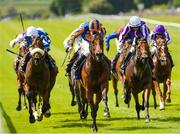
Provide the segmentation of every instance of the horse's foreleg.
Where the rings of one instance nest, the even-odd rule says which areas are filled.
[[[18,91],[19,97],[18,104],[16,108],[17,111],[20,111],[21,109],[21,96],[23,92],[23,88],[20,86],[19,85]]]
[[[29,109],[29,113],[30,117],[29,115],[29,121],[30,123],[34,123],[35,121],[35,117],[34,117],[32,108],[33,104],[33,93],[29,91],[26,93],[27,99],[28,97]]]
[[[138,94],[133,93],[133,96],[135,100],[136,105],[135,106],[137,114],[137,118],[140,119],[140,111],[141,107],[139,103]]]
[[[112,77],[112,82],[115,96],[116,102],[116,107],[119,107],[118,98],[118,91],[117,86],[118,80],[116,78]]]
[[[150,89],[145,89],[144,92],[144,104],[146,112],[145,122],[149,122],[150,121],[149,110],[149,99],[150,93]]]
[[[110,114],[108,106],[108,95],[107,97],[108,91],[108,84],[102,87],[102,98],[104,102],[105,106],[104,111],[104,116],[106,117],[110,117]],[[101,95],[97,96],[97,95],[95,96],[100,98],[96,98],[100,100],[101,100],[100,96],[101,98]]]
[[[156,97],[156,92],[154,84],[152,82],[152,92],[154,103],[154,108],[155,110],[157,106]]]
[[[86,88],[86,93],[89,105],[90,105],[91,111],[91,116],[93,120],[93,122],[92,126],[93,132],[97,132],[98,131],[97,127],[96,122],[97,111],[96,110],[98,109],[97,105],[95,109],[95,107],[93,97],[93,93],[91,89],[91,91],[87,89]]]
[[[171,81],[169,77],[166,81],[165,86],[164,84],[164,88],[166,86],[167,89],[166,94],[166,102],[169,103],[171,102],[171,97],[170,99],[171,92],[170,88],[171,84]]]
[[[42,96],[43,100],[42,113],[46,118],[47,116],[47,118],[51,116],[50,107],[49,101],[50,95],[50,94],[49,90],[46,90],[46,93]]]
[[[69,86],[72,97],[71,104],[71,106],[75,106],[76,104],[75,100],[73,99],[75,99],[75,95],[73,86],[70,78],[69,77],[68,83],[69,81]]]
[[[24,101],[24,105],[23,109],[27,109],[28,108],[27,105],[26,101],[26,97],[24,89],[23,90],[23,95]]]
[[[162,110],[164,109],[164,99],[161,91],[160,86],[158,82],[154,81],[155,88],[158,93],[160,100],[160,108],[159,106],[160,110]]]

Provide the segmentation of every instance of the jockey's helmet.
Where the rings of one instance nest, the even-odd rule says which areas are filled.
[[[89,22],[89,27],[90,33],[96,32],[94,33],[99,33],[100,29],[101,29],[101,25],[99,21],[96,19],[93,20]]]
[[[153,31],[155,34],[164,34],[165,30],[165,29],[163,25],[159,24],[160,25],[156,25]]]
[[[26,31],[26,35],[30,37],[38,37],[38,33],[37,29],[33,26],[29,26],[31,27],[28,27]]]
[[[141,19],[137,16],[132,16],[129,21],[129,25],[132,27],[137,27],[141,26]]]
[[[42,32],[45,33],[44,29],[40,27],[39,27],[36,29]]]

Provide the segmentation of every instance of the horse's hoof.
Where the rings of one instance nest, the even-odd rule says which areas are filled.
[[[97,132],[98,130],[96,125],[94,125],[92,126],[93,132]]]
[[[28,107],[26,106],[24,106],[23,109],[28,109]]]
[[[169,98],[167,98],[166,101],[166,103],[171,103],[171,99]]]
[[[148,118],[144,120],[146,121],[144,122],[149,123],[150,121],[150,119]]]
[[[104,117],[110,118],[110,113],[108,112],[104,112]]]
[[[30,124],[31,123],[35,123],[35,120],[34,116],[30,116],[29,119]]]
[[[164,102],[160,102],[160,107],[159,108],[160,110],[164,110],[165,109]]]
[[[47,119],[48,118],[51,116],[51,113],[48,109],[44,115]]]
[[[37,120],[40,121],[42,121],[43,117],[42,113],[38,118]]]
[[[76,105],[76,101],[72,101],[71,104],[71,106],[75,106]]]
[[[17,111],[21,111],[21,106],[17,106],[16,109]]]
[[[116,104],[116,107],[119,107],[119,104]]]

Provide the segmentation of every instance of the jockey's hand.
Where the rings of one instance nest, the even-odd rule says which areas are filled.
[[[10,41],[9,45],[12,49],[13,48],[16,42],[15,39],[14,39]]]
[[[71,46],[66,48],[66,53],[67,53],[72,50],[72,47]]]

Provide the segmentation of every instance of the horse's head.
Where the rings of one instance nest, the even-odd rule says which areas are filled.
[[[165,43],[161,43],[158,47],[158,56],[161,64],[164,65],[167,63],[168,49],[167,44]]]
[[[32,48],[39,48],[43,49],[43,39],[41,38],[35,38],[32,43]]]
[[[146,39],[142,38],[141,38],[137,40],[137,49],[136,47],[137,56],[142,63],[145,63],[149,57],[150,55],[150,51],[148,43]]]
[[[45,53],[42,49],[38,48],[35,48],[30,52],[32,56],[32,60],[33,64],[37,66],[38,65],[44,60],[45,56],[44,57]]]
[[[97,33],[96,33],[92,35],[91,38],[91,42],[89,48],[91,56],[97,61],[100,62],[103,58],[103,54],[104,56],[103,51],[103,38],[101,34]]]

